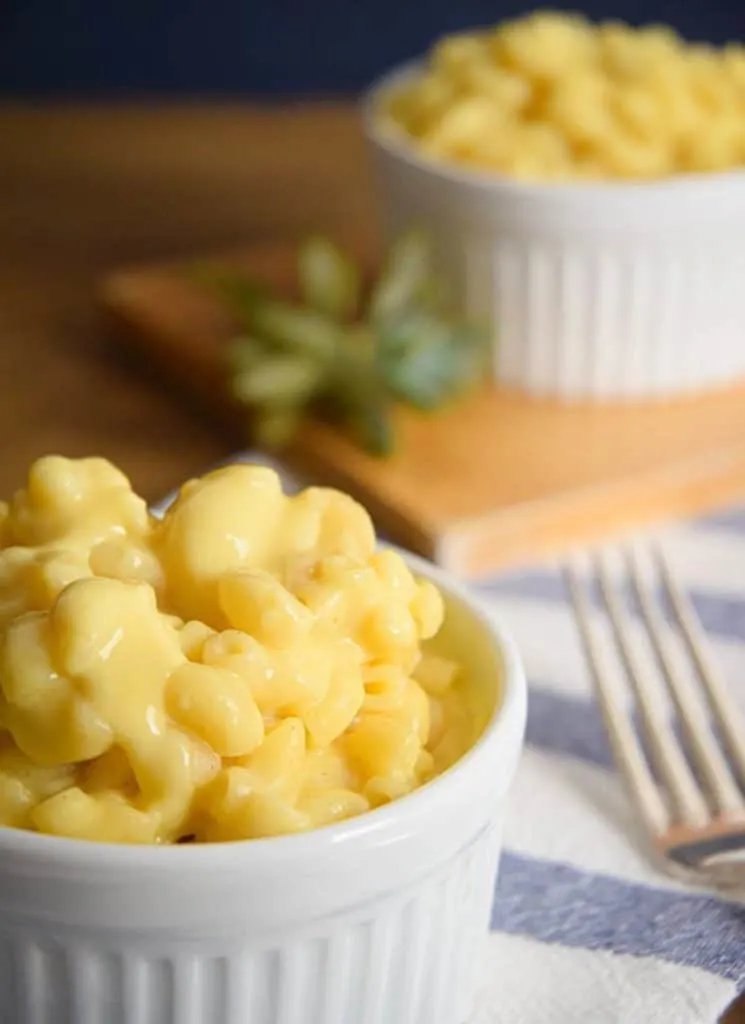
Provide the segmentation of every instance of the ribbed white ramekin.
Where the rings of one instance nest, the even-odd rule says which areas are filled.
[[[470,1008],[480,947],[486,935],[500,848],[504,801],[521,748],[525,711],[525,682],[513,645],[465,592],[434,568],[406,556],[416,572],[433,580],[448,595],[448,624],[464,660],[488,690],[495,704],[478,745],[449,771],[411,796],[351,821],[304,835],[229,844],[151,848],[96,845],[0,828],[0,1024],[463,1024]]]
[[[665,398],[724,385],[745,375],[745,171],[633,183],[528,184],[422,157],[412,144],[374,116],[379,95],[418,72],[414,64],[387,75],[369,91],[364,104],[365,123],[383,190],[389,230],[393,233],[413,223],[429,230],[444,270],[468,314],[491,329],[494,340],[494,376],[498,383],[535,395],[571,401]]]

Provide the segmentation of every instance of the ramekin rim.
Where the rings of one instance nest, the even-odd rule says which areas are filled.
[[[179,870],[200,872],[223,869],[250,870],[253,863],[309,862],[344,845],[345,849],[379,834],[387,843],[409,832],[418,819],[432,816],[437,805],[447,803],[448,796],[459,789],[494,747],[507,744],[508,736],[517,732],[522,742],[527,700],[527,686],[522,664],[514,641],[476,595],[448,572],[426,560],[388,544],[398,551],[417,574],[434,581],[445,595],[459,600],[490,634],[495,657],[502,665],[501,696],[477,742],[448,770],[406,796],[342,822],[293,835],[219,843],[152,845],[113,844],[44,835],[26,830],[0,826],[0,855],[25,856],[40,864],[62,870],[108,869],[145,870],[151,872]]]
[[[381,124],[374,107],[382,94],[396,84],[414,76],[423,65],[424,55],[391,67],[378,77],[363,91],[360,106],[365,134],[368,140],[392,156],[418,170],[463,188],[474,188],[494,194],[543,200],[553,198],[574,199],[583,198],[609,199],[649,197],[654,198],[664,194],[683,198],[692,191],[701,194],[727,183],[745,187],[745,167],[717,172],[695,172],[676,174],[662,178],[630,180],[614,179],[579,181],[539,182],[523,181],[490,171],[462,166],[455,162],[439,161],[418,152],[416,146],[406,141],[403,131],[400,139]]]

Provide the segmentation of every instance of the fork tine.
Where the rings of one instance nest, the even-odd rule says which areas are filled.
[[[717,808],[723,813],[736,811],[744,805],[734,778],[731,773],[711,731],[705,721],[705,711],[690,680],[678,670],[674,660],[666,623],[648,582],[644,579],[638,552],[634,546],[625,548],[625,555],[644,621],[672,698],[690,741],[691,755],[702,774]]]
[[[576,621],[616,764],[621,772],[647,826],[654,836],[660,833],[669,825],[669,815],[655,783],[638,739],[624,708],[620,705],[605,668],[596,635],[591,624],[591,613],[583,582],[576,566],[570,562],[564,566],[564,575],[574,612]]]
[[[648,747],[657,769],[675,808],[677,820],[693,825],[704,825],[710,818],[705,801],[667,718],[660,705],[654,698],[652,690],[654,676],[658,674],[655,668],[651,673],[640,657],[630,633],[630,617],[623,607],[609,570],[607,556],[600,554],[594,559],[601,592],[608,614],[617,648],[638,708]],[[658,681],[657,686],[663,686],[664,682]]]
[[[673,577],[669,564],[661,545],[657,542],[653,548],[654,556],[672,608],[677,620],[681,634],[696,668],[709,703],[728,748],[730,755],[736,764],[741,776],[745,781],[745,717],[728,692],[716,668],[704,630],[691,603]]]

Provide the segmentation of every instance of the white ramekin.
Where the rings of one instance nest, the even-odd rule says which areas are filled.
[[[417,574],[432,579],[448,595],[450,624],[465,658],[479,657],[485,683],[499,697],[480,741],[455,767],[411,796],[348,822],[299,836],[226,844],[158,848],[97,845],[0,828],[0,1023],[15,1024],[463,1024],[469,1012],[480,945],[486,934],[500,849],[505,797],[519,757],[525,717],[525,681],[512,643],[464,590],[435,568],[406,555]]]
[[[430,231],[442,268],[468,314],[491,331],[494,339],[494,376],[498,383],[535,395],[570,400],[660,399],[713,388],[745,377],[745,172],[678,177],[654,182],[620,183],[528,184],[426,158],[402,134],[381,124],[374,111],[382,93],[417,74],[417,64],[393,71],[370,89],[363,104],[364,121],[382,186],[388,230],[392,234],[413,223]]]

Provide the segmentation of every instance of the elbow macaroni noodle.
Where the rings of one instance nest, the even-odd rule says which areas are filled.
[[[422,644],[437,634],[444,615],[440,595],[430,583],[416,580],[396,552],[376,551],[373,527],[365,511],[345,494],[315,487],[289,498],[271,469],[242,465],[221,469],[186,484],[162,520],[152,517],[123,474],[103,459],[68,460],[54,455],[32,465],[26,487],[0,509],[0,824],[73,838],[132,843],[229,840],[299,832],[358,814],[409,792],[452,764],[475,738],[461,697],[459,667]]]
[[[382,97],[379,119],[417,144],[423,154],[528,180],[615,179],[660,178],[678,173],[726,170],[745,164],[745,47],[734,43],[720,49],[701,44],[687,44],[665,25],[635,29],[615,21],[594,26],[578,15],[540,12],[485,30],[444,38],[432,50],[420,76]]]

